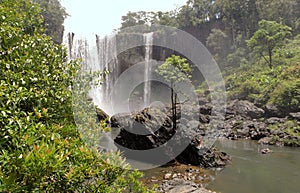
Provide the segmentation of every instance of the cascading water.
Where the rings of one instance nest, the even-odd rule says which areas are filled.
[[[118,60],[117,55],[117,37],[115,34],[101,38],[96,34],[96,39],[89,41],[73,37],[76,36],[72,33],[65,39],[67,40],[66,45],[68,45],[69,51],[69,59],[73,59],[80,58],[83,60],[83,70],[88,70],[92,72],[100,71],[101,72],[107,72],[103,77],[102,85],[94,86],[90,90],[89,94],[95,104],[96,105],[110,115],[110,116],[114,114],[111,104],[116,101],[111,101],[111,92],[120,74],[121,65]],[[145,47],[144,64],[145,62],[144,75],[144,87],[142,93],[143,98],[142,103],[139,109],[144,108],[149,106],[151,102],[151,86],[152,58],[153,32],[151,33],[147,33],[142,35],[143,40]],[[125,101],[117,101],[120,102],[127,102]],[[117,112],[119,110],[113,109]]]
[[[150,105],[151,89],[151,80],[150,82],[151,77],[151,73],[152,69],[151,66],[150,61],[152,58],[152,52],[153,36],[153,32],[151,32],[143,35],[145,44],[145,62],[144,81],[144,95],[143,100],[144,104],[144,108]]]
[[[73,33],[69,33],[67,39],[67,40],[69,59],[74,59],[81,58],[83,61],[83,65],[82,70],[87,70],[93,72],[107,72],[103,77],[102,84],[97,86],[92,86],[89,95],[93,100],[96,105],[107,113],[107,114],[112,115],[111,103],[111,99],[110,94],[114,84],[117,79],[119,75],[119,66],[117,58],[116,47],[116,35],[107,36],[101,39],[97,34],[96,37],[96,41],[89,41],[81,39],[75,39]]]
[[[98,35],[97,37],[96,35],[96,40],[97,54],[101,73],[102,72],[107,72],[104,76],[103,84],[99,89],[99,94],[96,96],[99,97],[100,104],[96,104],[107,113],[110,115],[113,113],[111,107],[111,91],[119,75],[119,65],[117,57],[116,44],[116,35],[111,35],[113,36],[107,36],[101,40]]]

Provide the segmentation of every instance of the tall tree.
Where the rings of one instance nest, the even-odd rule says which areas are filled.
[[[226,56],[230,50],[230,46],[227,34],[222,31],[222,30],[214,28],[208,37],[206,43],[206,45],[214,56],[215,56],[215,58],[219,63],[221,60],[226,58]]]
[[[64,7],[60,4],[60,0],[35,0],[33,1],[37,3],[41,6],[42,10],[42,15],[44,19],[45,33],[51,37],[52,37],[54,42],[58,44],[62,43],[64,28],[63,24],[65,19],[68,15]]]
[[[233,46],[236,46],[236,41],[239,34],[242,34],[244,38],[245,37],[250,37],[255,30],[256,32],[256,27],[259,20],[255,3],[255,0],[239,1],[241,0],[216,0],[212,7],[213,12],[222,20],[225,25],[226,31],[226,33],[231,39]]]
[[[141,11],[137,12],[129,12],[124,16],[122,16],[122,18],[121,29],[122,29],[133,26],[140,25],[151,25],[155,16],[155,14],[154,12],[150,12]]]
[[[191,78],[192,69],[189,64],[185,58],[181,58],[180,56],[172,55],[172,56],[166,59],[165,63],[161,64],[156,70],[157,73],[164,77],[164,79],[170,83],[171,95],[171,103],[173,128],[176,129],[176,124],[177,114],[176,109],[177,111],[177,94],[179,91],[177,87],[177,85],[181,82],[185,81],[189,81]]]
[[[260,18],[262,19],[280,22],[283,22],[283,24],[290,26],[293,28],[295,28],[296,23],[300,16],[299,13],[300,7],[300,1],[298,0],[256,0],[256,4],[259,12]]]
[[[189,26],[196,26],[203,23],[207,22],[214,18],[216,16],[211,12],[211,8],[214,2],[215,1],[209,0],[188,0],[186,4],[187,5],[182,6],[178,15],[177,19],[180,27],[183,28]]]
[[[274,50],[284,45],[286,38],[292,35],[291,32],[292,29],[288,26],[278,23],[274,21],[261,20],[259,23],[259,28],[249,40],[247,40],[247,43],[250,49],[254,50],[255,52],[260,54],[260,56],[264,58],[268,64],[271,69],[273,67],[272,58]],[[267,53],[268,59],[265,56]]]

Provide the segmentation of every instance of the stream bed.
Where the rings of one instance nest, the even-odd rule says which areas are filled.
[[[210,190],[222,193],[300,193],[300,148],[284,147],[258,145],[256,141],[246,140],[218,140],[215,145],[221,150],[229,154],[232,159],[232,163],[228,165],[222,170],[210,170],[202,169],[198,167],[179,164],[172,164],[144,171],[145,173],[144,182],[151,187],[155,184],[168,180],[163,177],[169,174],[179,173],[185,176],[188,176],[187,169],[191,169],[196,172],[195,177],[192,181],[205,187]],[[268,148],[272,150],[272,153],[266,154],[262,154],[261,149]]]

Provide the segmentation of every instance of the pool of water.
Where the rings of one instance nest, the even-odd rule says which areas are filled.
[[[255,141],[239,141],[223,140],[216,143],[219,149],[231,155],[232,159],[232,164],[228,166],[220,172],[216,174],[214,181],[209,184],[206,188],[223,193],[300,193],[300,148],[279,147],[258,145]],[[266,154],[260,153],[261,149],[269,147],[274,153]]]

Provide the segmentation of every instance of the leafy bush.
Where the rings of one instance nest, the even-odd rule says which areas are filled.
[[[42,22],[38,6],[27,0],[2,0],[0,6],[0,56],[0,176],[0,192],[121,192],[128,191],[145,192],[149,191],[136,179],[142,175],[135,171],[131,171],[119,154],[101,154],[86,145],[82,139],[82,135],[78,131],[74,121],[72,107],[72,94],[71,90],[73,77],[78,77],[78,71],[79,63],[75,61],[66,62],[66,50],[61,46],[54,44],[48,36],[43,35]],[[101,124],[97,125],[95,120],[90,119],[93,125],[97,126],[101,130]]]
[[[260,64],[261,61],[255,64],[243,66],[230,72],[230,73],[225,74],[226,84],[228,92],[230,98],[246,99],[254,102],[262,106],[268,103],[274,104],[282,109],[296,111],[299,107],[299,88],[300,70],[299,61],[300,53],[299,48],[300,36],[296,36],[286,45],[277,51],[274,56],[274,65],[272,69]]]
[[[271,95],[269,102],[270,103],[277,105],[282,108],[287,109],[294,111],[296,111],[300,110],[300,79],[298,79],[294,80],[282,81],[276,88]]]

